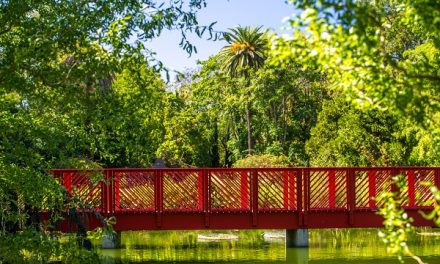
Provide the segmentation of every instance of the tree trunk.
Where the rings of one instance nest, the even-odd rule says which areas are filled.
[[[229,150],[228,147],[227,143],[229,140],[231,135],[230,131],[230,127],[228,123],[225,136],[227,137],[223,138],[221,142],[223,147],[224,152],[224,156],[223,167],[232,167],[232,163],[230,158],[232,154]]]
[[[251,104],[249,101],[246,106],[247,123],[248,141],[248,154],[251,155],[253,150],[253,146],[252,131],[252,113],[250,107],[251,109]]]
[[[211,167],[219,167],[220,163],[220,159],[218,141],[219,141],[218,136],[219,138],[218,131],[218,122],[217,118],[215,118],[214,123],[214,130],[212,139],[211,156]]]
[[[282,100],[282,107],[283,125],[283,135],[282,144],[284,145],[286,141],[287,133],[287,125],[286,108],[286,97],[287,96],[283,95]]]

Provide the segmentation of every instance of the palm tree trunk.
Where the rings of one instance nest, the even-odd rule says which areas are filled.
[[[218,122],[217,118],[215,118],[214,123],[214,129],[212,138],[211,157],[211,167],[215,167],[213,168],[219,167],[220,163],[219,147],[218,144],[219,139],[218,126]]]
[[[251,102],[248,102],[246,105],[247,124],[248,140],[248,154],[251,155],[253,150],[253,146],[252,129],[252,117],[251,106]]]

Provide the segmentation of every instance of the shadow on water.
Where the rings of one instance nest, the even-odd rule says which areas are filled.
[[[114,250],[99,250],[106,263],[255,263],[288,263],[309,264],[320,263],[324,264],[349,263],[363,264],[382,263],[399,263],[397,258],[388,255],[384,246],[377,236],[377,229],[327,229],[325,230],[310,230],[310,248],[285,249],[283,231],[254,230],[250,231],[216,231],[212,232],[202,231],[197,232],[193,231],[135,232],[122,232],[122,248]],[[440,263],[440,230],[423,228],[417,230],[418,234],[414,235],[411,240],[410,246],[413,251],[429,264]],[[415,263],[412,259],[405,263]]]

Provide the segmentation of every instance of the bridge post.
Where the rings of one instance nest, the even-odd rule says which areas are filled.
[[[310,246],[309,245],[309,236],[308,229],[297,229],[295,230],[286,230],[286,240],[285,238],[286,244],[286,248],[306,247]]]
[[[117,210],[121,209],[120,208],[120,181],[121,175],[120,173],[116,173],[112,171],[111,175],[110,175],[113,181],[113,189],[114,199],[113,204],[111,209],[113,213]]]
[[[61,179],[63,182],[63,184],[67,191],[70,193],[72,189],[72,177],[73,173],[69,172],[70,173],[66,173],[62,172],[61,174],[62,178]]]
[[[434,169],[434,184],[439,190],[440,188],[440,170],[439,168],[435,168],[437,169]]]
[[[336,174],[335,170],[330,170],[326,173],[328,173],[328,179],[329,197],[329,208],[334,209],[336,206]]]
[[[102,240],[102,248],[105,249],[117,249],[121,247],[121,231],[117,231],[114,233],[110,233],[110,232],[103,235]]]
[[[250,203],[249,194],[249,180],[248,171],[241,171],[240,175],[241,175],[240,183],[241,193],[241,205],[242,209],[247,210],[249,209],[249,201]]]
[[[369,170],[368,173],[368,178],[369,196],[369,205],[370,209],[372,209],[376,207],[376,170]]]
[[[251,170],[251,181],[252,187],[251,185],[252,203],[252,214],[253,222],[252,220],[253,226],[257,226],[258,222],[258,177],[258,171],[256,170]]]

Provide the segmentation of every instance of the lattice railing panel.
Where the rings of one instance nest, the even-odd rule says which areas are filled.
[[[329,208],[329,183],[328,178],[327,171],[311,171],[309,178],[309,197],[310,203],[309,205],[310,209],[318,209]]]
[[[399,173],[395,173],[401,176],[403,176],[406,178],[402,181],[405,181],[405,188],[397,189],[397,185],[395,183],[393,179],[391,185],[395,184],[395,186],[394,190],[392,186],[391,188],[393,191],[399,192],[399,197],[401,200],[401,206],[407,206],[410,204],[410,200],[414,200],[415,199],[410,199],[410,195],[409,194],[410,192],[414,194],[415,192],[410,190],[416,184],[412,183],[412,187],[409,186],[410,182],[408,178],[405,174],[407,174],[406,173],[402,171]]]
[[[309,207],[311,209],[324,209],[347,208],[347,195],[346,184],[347,180],[346,178],[347,172],[344,170],[319,170],[315,171],[311,170],[309,178],[309,191],[310,189],[309,198],[310,202]]]
[[[296,176],[293,171],[259,171],[258,174],[258,209],[261,210],[295,210],[295,196]]]
[[[418,170],[414,172],[416,176],[415,189],[415,205],[418,206],[433,206],[434,204],[434,198],[429,186],[426,185],[426,183],[433,185],[435,184],[434,177],[434,171],[432,170]]]
[[[334,200],[332,203],[332,196],[330,196],[330,204],[334,204],[336,208],[347,208],[347,186],[346,188],[347,182],[347,172],[345,171],[336,171],[335,174],[335,191]],[[331,176],[329,176],[330,178],[331,180]]]
[[[202,178],[203,174],[201,172],[193,171],[172,171],[170,172],[164,172],[163,177],[163,206],[164,210],[183,211],[193,211],[202,210],[202,192],[203,188],[202,183]]]
[[[400,190],[400,195],[403,200],[402,207],[416,209],[425,209],[433,206],[433,196],[427,183],[439,185],[440,169],[435,167],[356,167],[352,168],[310,168],[284,169],[162,169],[107,169],[92,171],[66,170],[51,170],[58,182],[64,186],[66,190],[84,203],[86,207],[102,210],[106,213],[119,212],[156,212],[160,215],[163,211],[214,212],[253,212],[253,221],[256,221],[256,212],[294,211],[301,206],[301,210],[318,210],[351,209],[368,210],[376,210],[384,205],[380,198],[385,192],[398,191],[392,180],[393,176],[402,174],[407,183],[407,188]],[[301,197],[301,204],[297,203]]]
[[[434,204],[433,195],[430,189],[430,186],[435,184],[435,175],[434,170],[416,170],[410,169],[405,171],[402,173],[406,176],[408,185],[407,190],[405,194],[405,198],[404,206],[415,207],[420,207],[433,206]]]
[[[249,210],[251,201],[250,196],[251,185],[250,171],[211,171],[210,174],[211,183],[210,187],[211,197],[211,208],[215,211],[226,211],[230,210],[234,211],[239,210]]]
[[[66,187],[66,188],[74,197],[82,202],[86,206],[95,209],[100,210],[102,205],[102,188],[103,174],[100,172],[74,172],[70,173],[64,173],[64,180],[69,182]]]
[[[372,172],[374,176],[375,181],[374,179],[375,203],[376,207],[383,207],[384,203],[382,199],[380,199],[383,193],[392,191],[391,187],[392,185],[392,179],[393,175],[391,170],[380,170]]]
[[[155,211],[155,196],[154,192],[155,180],[155,176],[153,171],[141,171],[139,172],[115,172],[114,180],[115,190],[115,210],[126,211]]]
[[[369,172],[367,171],[356,171],[355,174],[355,207],[358,208],[368,208],[373,204],[370,202],[375,200],[374,195],[370,197],[369,180]]]

